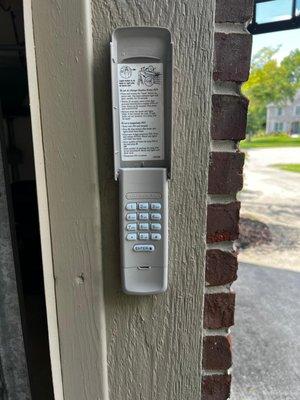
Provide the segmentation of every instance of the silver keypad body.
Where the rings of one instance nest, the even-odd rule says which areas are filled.
[[[168,193],[167,188],[168,182],[165,168],[125,168],[120,170],[120,228],[121,250],[121,260],[123,288],[126,293],[133,294],[151,294],[164,292],[167,288],[168,266]],[[136,214],[136,218],[134,221],[134,216],[131,214]]]

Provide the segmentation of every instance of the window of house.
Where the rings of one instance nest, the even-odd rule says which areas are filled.
[[[281,107],[280,106],[277,110],[277,115],[279,116],[283,115],[283,111]]]
[[[300,134],[300,121],[295,121],[297,122],[293,122],[291,128],[291,133],[294,134]]]
[[[295,109],[295,115],[300,115],[300,106],[296,106]]]
[[[283,130],[283,122],[275,122],[274,125],[274,132],[282,132]]]

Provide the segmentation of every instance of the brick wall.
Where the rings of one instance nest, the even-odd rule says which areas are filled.
[[[253,0],[216,0],[215,50],[214,61],[214,89],[212,101],[211,148],[208,191],[207,234],[206,272],[206,285],[204,311],[203,373],[202,382],[202,400],[225,400],[229,398],[231,379],[230,370],[232,362],[230,327],[234,324],[235,295],[231,289],[231,285],[237,277],[237,255],[234,242],[238,237],[239,231],[238,227],[240,204],[236,199],[237,192],[241,190],[243,183],[243,171],[244,155],[238,149],[238,142],[243,139],[245,135],[248,101],[241,94],[240,89],[241,83],[247,80],[249,72],[252,40],[251,36],[246,29],[247,24],[251,17],[253,8]]]

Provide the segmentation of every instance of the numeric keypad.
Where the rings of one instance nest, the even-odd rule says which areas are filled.
[[[155,246],[148,243],[152,241],[156,242],[162,239],[161,231],[162,229],[162,204],[159,202],[128,202],[125,206],[126,213],[125,215],[126,221],[137,221],[137,223],[126,223],[126,230],[129,232],[125,235],[127,240],[137,242],[132,248],[133,251],[144,252],[155,251]],[[160,221],[150,223],[145,221]],[[140,240],[144,243],[139,244]]]

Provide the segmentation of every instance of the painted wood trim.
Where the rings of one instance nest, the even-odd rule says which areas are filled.
[[[50,227],[50,220],[45,165],[45,159],[41,115],[39,85],[37,73],[37,65],[33,25],[32,6],[31,0],[26,0],[23,5],[26,52],[28,80],[30,101],[31,119],[34,153],[35,170],[37,186],[37,193],[40,231],[41,241],[44,283],[47,315],[48,333],[53,385],[55,400],[64,400],[63,392],[61,369],[59,341],[56,304],[55,283],[53,265],[52,245]]]
[[[68,0],[50,2],[46,0],[33,0],[24,2],[27,53],[28,61],[30,95],[41,233],[52,368],[55,394],[55,400],[108,400],[106,357],[106,343],[105,314],[102,283],[100,212],[93,101],[91,19],[89,2]]]

